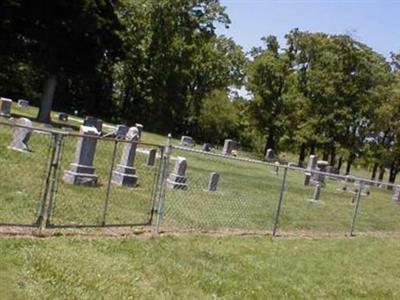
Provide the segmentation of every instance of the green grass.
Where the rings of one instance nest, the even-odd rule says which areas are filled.
[[[182,236],[178,237],[158,237],[147,239],[136,238],[112,239],[70,238],[33,239],[27,238],[0,238],[0,299],[9,299],[400,299],[400,287],[398,280],[400,273],[400,262],[398,258],[400,243],[398,238],[369,237],[329,240],[272,240],[267,237],[233,237]]]

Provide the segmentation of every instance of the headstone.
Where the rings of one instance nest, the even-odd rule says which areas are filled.
[[[149,154],[147,160],[147,165],[150,166],[154,166],[156,161],[156,159],[157,149],[154,148],[149,150]]]
[[[17,103],[18,106],[22,108],[27,108],[29,105],[29,101],[27,101],[29,100],[19,99]]]
[[[208,190],[209,192],[213,192],[217,191],[217,187],[220,176],[220,174],[215,172],[212,172],[210,175],[210,177],[208,185]]]
[[[135,127],[130,127],[125,139],[130,143],[124,143],[124,147],[123,152],[120,163],[117,166],[113,172],[112,177],[112,183],[122,186],[128,186],[133,187],[137,186],[138,179],[134,165],[136,155],[137,143],[139,139],[139,129]]]
[[[325,174],[314,173],[312,177],[313,181],[321,183],[322,187],[325,183]],[[321,172],[325,172],[327,171],[327,167],[329,164],[327,161],[319,160],[317,162],[317,170]]]
[[[125,139],[128,133],[129,129],[129,127],[125,125],[118,125],[116,130],[115,133],[115,137],[118,139]]]
[[[58,115],[58,120],[64,122],[68,122],[68,114],[63,112],[60,112]]]
[[[224,142],[224,146],[222,152],[223,155],[231,155],[233,150],[237,147],[237,143],[233,140],[229,139],[226,139]]]
[[[266,152],[265,159],[268,161],[270,161],[274,159],[274,154],[273,149],[269,148],[269,150],[268,148]]]
[[[315,186],[315,187],[311,200],[310,198],[310,202],[319,202],[320,198],[321,188],[321,183],[318,182]]]
[[[308,162],[306,171],[304,172],[305,176],[304,185],[306,186],[310,185],[310,182],[312,174],[312,170],[314,170],[316,169],[317,161],[317,157],[314,155],[310,155]]]
[[[395,202],[400,204],[400,186],[396,186],[394,189],[393,196],[392,195],[392,200],[395,201]]]
[[[181,139],[180,143],[182,146],[189,147],[193,147],[194,145],[194,143],[192,137],[188,136],[182,136]]]
[[[209,143],[204,143],[202,147],[202,151],[209,152],[212,150],[212,145]]]
[[[100,134],[95,127],[80,125],[80,135],[82,135],[78,140],[76,150],[75,158],[74,162],[70,166],[70,170],[66,170],[64,173],[63,180],[68,183],[73,184],[80,185],[89,186],[93,187],[97,185],[98,177],[95,173],[95,169],[93,165],[95,154],[97,142],[97,138],[94,138]]]
[[[28,142],[30,137],[33,130],[32,128],[24,128],[27,127],[33,127],[32,123],[29,119],[25,118],[18,118],[15,123],[17,125],[24,126],[26,127],[18,127],[20,126],[13,127],[13,138],[8,148],[14,150],[24,152],[30,152],[30,150],[28,146]]]
[[[88,117],[85,117],[83,125],[85,126],[94,127],[95,127],[100,134],[102,132],[102,128],[103,122],[101,119],[94,117],[90,116],[86,116]]]
[[[178,157],[173,171],[170,175],[167,180],[167,187],[171,188],[172,189],[187,190],[187,178],[185,174],[187,167],[187,163],[186,158],[182,157]]]
[[[0,116],[9,117],[11,116],[11,114],[12,100],[7,98],[0,98]]]
[[[139,140],[141,139],[144,126],[142,124],[136,123],[135,126],[139,131]]]

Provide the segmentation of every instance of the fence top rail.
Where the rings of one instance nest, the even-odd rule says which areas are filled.
[[[65,134],[66,132],[59,130],[52,129],[48,128],[43,128],[31,126],[28,126],[17,124],[11,121],[8,122],[0,120],[0,125],[20,128],[29,129],[33,131],[46,133],[51,134]]]
[[[275,162],[268,162],[249,158],[243,157],[238,157],[220,154],[218,153],[208,152],[196,149],[173,145],[175,146],[170,146],[174,149],[195,153],[204,155],[209,156],[217,157],[229,160],[241,161],[246,162],[264,165],[272,167],[282,168],[302,172],[307,172],[307,173],[324,175],[328,177],[345,180],[351,179],[355,181],[361,182],[365,184],[373,184],[385,186],[392,187],[400,188],[399,184],[385,182],[381,181],[373,180],[367,178],[350,175],[343,175],[330,173],[317,170],[313,169],[313,170],[291,165],[295,163],[282,164]]]
[[[14,127],[28,129],[33,131],[45,133],[50,134],[55,134],[64,136],[81,137],[89,138],[98,140],[102,140],[111,142],[126,143],[141,145],[158,148],[162,148],[165,146],[159,144],[149,143],[138,141],[134,141],[126,140],[122,138],[116,138],[108,137],[93,135],[84,135],[77,132],[70,132],[59,130],[47,128],[43,128],[31,126],[20,125],[13,122],[6,122],[0,120],[0,125],[8,126],[14,129]]]
[[[62,134],[66,136],[77,137],[77,138],[82,137],[94,139],[104,141],[114,142],[130,144],[134,144],[147,146],[151,147],[164,148],[164,146],[162,145],[138,141],[134,141],[128,140],[121,138],[116,138],[108,137],[93,135],[83,135],[77,132],[62,132]]]

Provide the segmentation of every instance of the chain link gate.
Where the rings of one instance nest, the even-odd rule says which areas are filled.
[[[76,227],[99,227],[148,225],[152,223],[155,200],[155,195],[163,148],[157,145],[138,142],[133,142],[117,139],[73,134],[63,135],[59,144],[59,157],[53,173],[54,182],[52,195],[48,208],[48,214],[47,227],[71,228]],[[90,185],[70,183],[67,177],[76,161],[76,149],[82,139],[88,139],[96,142],[96,151],[93,161],[93,175],[96,183]],[[117,182],[115,178],[121,167],[120,162],[124,154],[124,148],[134,146],[136,150],[133,167],[123,166],[123,170],[128,169],[123,182]],[[135,183],[124,181],[135,177]],[[149,162],[150,152],[154,160]]]

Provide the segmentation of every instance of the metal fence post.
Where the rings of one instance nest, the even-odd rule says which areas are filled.
[[[160,186],[160,190],[158,198],[157,214],[156,225],[156,232],[158,235],[159,231],[159,228],[162,220],[164,209],[165,196],[167,179],[168,175],[168,169],[171,150],[171,134],[168,134],[167,140],[165,146],[162,165],[161,174]]]
[[[352,221],[350,229],[350,236],[351,236],[355,235],[353,234],[356,221],[356,220],[358,213],[361,200],[361,196],[362,190],[364,186],[364,182],[360,181],[359,188],[357,192],[356,201],[355,207],[353,212]]]
[[[52,150],[49,163],[44,193],[40,210],[37,220],[37,224],[40,229],[47,227],[49,219],[51,215],[52,211],[52,204],[55,191],[55,185],[57,172],[59,164],[61,149],[61,144],[63,137],[63,133],[53,133],[53,141]]]
[[[109,172],[108,184],[107,185],[106,197],[104,203],[103,213],[101,225],[105,227],[108,208],[110,192],[111,192],[111,187],[112,175],[115,163],[116,154],[117,150],[118,141],[115,141],[112,155],[112,160]]]
[[[287,177],[288,167],[285,167],[284,170],[280,192],[279,200],[277,208],[275,214],[274,222],[273,227],[273,236],[276,236],[276,233],[280,216],[283,202],[285,188],[286,182]]]

